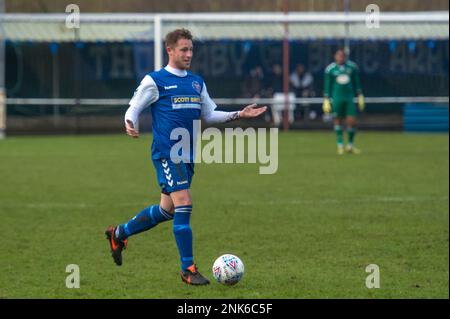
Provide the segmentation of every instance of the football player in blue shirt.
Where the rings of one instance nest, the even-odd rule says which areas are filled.
[[[125,115],[125,125],[127,134],[135,138],[139,137],[138,124],[138,118],[141,111],[150,105],[153,120],[152,129],[153,133],[152,158],[161,190],[161,197],[159,205],[154,205],[144,209],[128,222],[117,226],[110,226],[105,232],[110,245],[112,256],[116,264],[120,266],[122,262],[122,251],[127,245],[127,239],[131,236],[150,229],[163,222],[173,219],[173,230],[181,261],[181,278],[185,283],[193,285],[205,285],[210,282],[198,272],[193,256],[192,241],[192,230],[190,226],[190,219],[192,208],[192,200],[189,189],[194,171],[193,154],[195,147],[193,141],[194,131],[193,122],[201,118],[208,123],[216,123],[227,122],[242,118],[255,118],[266,111],[266,107],[257,108],[255,104],[247,106],[242,111],[230,112],[215,111],[216,105],[210,98],[205,84],[202,78],[187,71],[190,67],[193,55],[193,48],[192,35],[188,29],[177,29],[166,35],[165,42],[169,63],[165,68],[151,73],[144,77],[130,102],[129,107]],[[171,148],[181,139],[175,140],[171,139],[171,133],[178,128],[186,129],[190,134],[190,154],[186,155],[171,154]]]

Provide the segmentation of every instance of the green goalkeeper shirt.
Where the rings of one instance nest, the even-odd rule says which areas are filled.
[[[324,93],[325,97],[328,97],[337,100],[343,100],[352,99],[357,94],[362,93],[360,81],[359,76],[359,71],[357,66],[354,62],[348,61],[343,64],[344,65],[339,65],[335,63],[330,64],[325,71],[325,80]]]

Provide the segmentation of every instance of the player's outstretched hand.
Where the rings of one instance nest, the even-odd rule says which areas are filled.
[[[253,118],[258,116],[265,112],[267,110],[267,106],[265,106],[257,108],[257,104],[253,104],[246,106],[244,109],[239,112],[239,117],[242,118]]]
[[[134,127],[133,123],[129,120],[127,120],[125,124],[126,128],[126,134],[134,138],[138,138],[139,137],[139,133]]]

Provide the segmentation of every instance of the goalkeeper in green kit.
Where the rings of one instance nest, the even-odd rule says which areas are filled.
[[[335,54],[335,62],[330,64],[325,71],[324,99],[323,106],[323,111],[327,114],[332,113],[334,121],[334,128],[337,138],[337,152],[340,156],[346,152],[356,154],[361,152],[353,146],[356,130],[356,121],[357,109],[353,100],[355,96],[358,96],[358,106],[360,111],[364,111],[365,103],[361,87],[359,76],[359,71],[357,66],[354,62],[348,61],[345,51],[339,48]],[[344,138],[343,129],[344,119],[345,121],[348,138],[347,146],[344,149]]]

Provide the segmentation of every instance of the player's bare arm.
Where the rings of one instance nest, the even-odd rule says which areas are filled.
[[[259,116],[265,112],[266,112],[267,108],[267,106],[259,107],[258,109],[257,104],[252,104],[245,107],[245,108],[238,113],[239,114],[239,118],[254,118]]]

